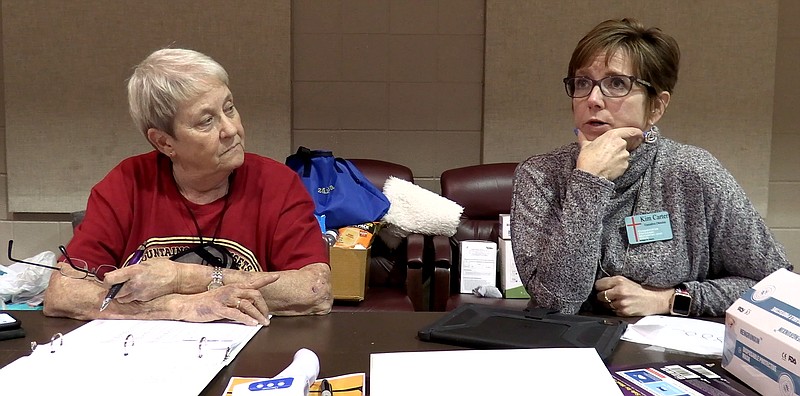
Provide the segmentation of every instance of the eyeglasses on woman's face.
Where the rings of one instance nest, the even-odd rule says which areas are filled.
[[[114,266],[105,264],[90,268],[87,262],[81,259],[73,258],[67,253],[66,249],[63,245],[59,246],[61,252],[69,266],[56,267],[38,263],[31,262],[19,259],[13,257],[12,253],[14,240],[9,240],[7,256],[10,261],[58,271],[64,276],[74,279],[83,279],[89,277],[98,282],[102,282],[106,273],[118,269]]]
[[[633,88],[634,83],[638,83],[649,88],[653,88],[651,84],[634,76],[622,75],[611,75],[603,78],[599,80],[595,80],[588,77],[568,77],[563,79],[567,95],[572,98],[582,98],[590,95],[595,86],[599,86],[602,94],[607,97],[614,98],[623,97],[629,94]]]

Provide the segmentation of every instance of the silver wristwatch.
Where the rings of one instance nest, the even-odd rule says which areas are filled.
[[[222,268],[214,266],[212,272],[211,277],[211,281],[206,288],[210,291],[223,286],[223,277]]]

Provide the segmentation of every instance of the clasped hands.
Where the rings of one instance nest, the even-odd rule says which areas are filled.
[[[643,316],[661,314],[668,314],[670,310],[670,301],[674,292],[674,288],[661,289],[642,285],[622,276],[612,276],[602,278],[596,281],[594,286],[597,291],[597,300],[607,307],[613,310],[617,316]]]
[[[624,127],[609,130],[591,141],[579,130],[578,135],[578,142],[580,149],[580,153],[577,159],[576,168],[592,174],[612,181],[618,178],[628,169],[630,153],[640,145],[644,139],[643,131],[634,127]]]
[[[280,275],[273,273],[255,273],[245,282],[228,284],[213,290],[206,289],[211,279],[207,274],[208,267],[195,264],[178,263],[165,258],[155,258],[137,264],[112,271],[106,274],[102,284],[107,288],[118,283],[125,283],[115,299],[118,303],[127,304],[139,301],[148,301],[167,296],[172,300],[167,304],[175,315],[175,319],[196,322],[207,322],[222,319],[226,319],[250,325],[269,325],[269,308],[259,289],[276,281]]]

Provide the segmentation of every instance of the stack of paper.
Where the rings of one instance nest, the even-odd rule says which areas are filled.
[[[470,350],[371,354],[369,395],[380,396],[435,395],[559,395],[623,395],[594,348],[541,348],[534,349]]]
[[[655,315],[642,318],[634,324],[628,326],[621,339],[632,342],[651,345],[703,355],[722,356],[725,324],[698,319]]]

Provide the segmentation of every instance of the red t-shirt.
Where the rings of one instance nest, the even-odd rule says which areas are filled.
[[[173,177],[171,160],[156,151],[125,159],[92,189],[83,221],[76,229],[67,249],[69,256],[86,261],[90,267],[106,264],[121,266],[140,245],[146,249],[142,261],[156,257],[170,257],[182,251],[198,246],[202,240],[222,247],[230,254],[227,267],[251,271],[275,271],[301,268],[311,263],[328,261],[326,247],[322,242],[321,231],[314,214],[314,204],[297,175],[286,166],[269,158],[247,153],[243,164],[232,173],[228,195],[209,204],[199,205],[187,201],[179,192]]]

